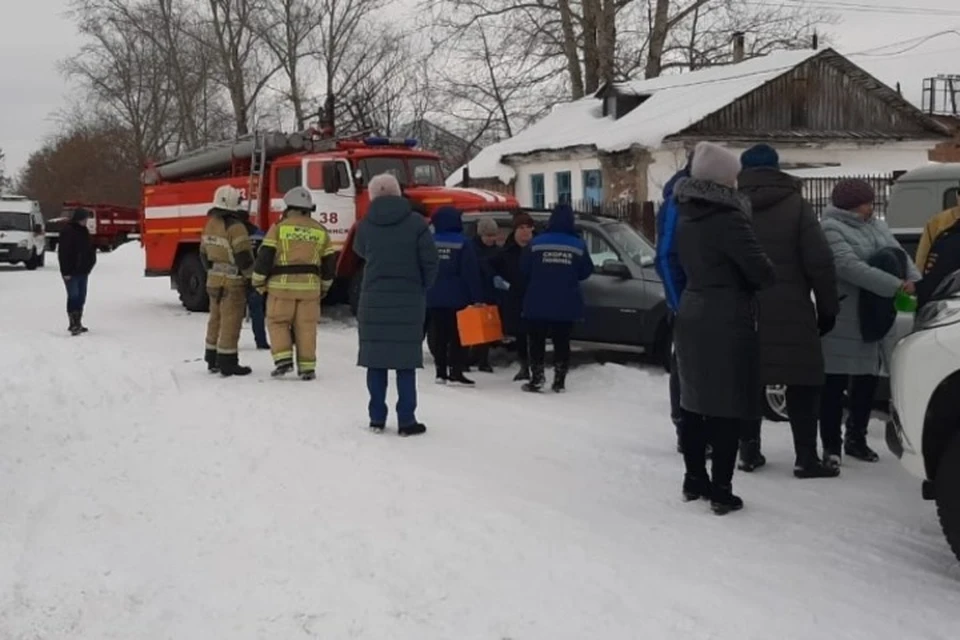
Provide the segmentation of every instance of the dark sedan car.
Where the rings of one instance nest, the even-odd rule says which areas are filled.
[[[646,354],[665,366],[669,365],[671,344],[667,321],[667,313],[662,284],[653,267],[655,251],[652,245],[629,225],[618,220],[580,214],[577,218],[577,229],[585,241],[594,264],[594,274],[581,284],[586,308],[584,321],[574,326],[573,341],[581,346],[614,351],[627,351]],[[496,220],[501,230],[501,242],[505,240],[512,227],[512,214],[508,212],[480,212],[463,214],[465,234],[472,236],[476,234],[476,222],[484,216]],[[528,211],[535,221],[540,232],[545,226],[550,213]]]

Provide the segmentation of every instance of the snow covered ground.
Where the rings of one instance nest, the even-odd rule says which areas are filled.
[[[957,638],[960,621],[960,571],[942,538],[931,506],[889,453],[876,466],[849,461],[840,480],[798,481],[791,477],[792,453],[787,427],[769,424],[764,431],[769,468],[734,480],[748,507],[740,514],[716,518],[705,503],[683,504],[678,497],[682,468],[668,416],[666,377],[642,367],[590,365],[572,371],[567,395],[528,396],[519,391],[503,368],[468,390],[421,385],[421,417],[430,431],[421,439],[367,433],[363,371],[355,367],[356,334],[348,322],[324,320],[320,328],[318,382],[271,381],[269,354],[255,351],[248,327],[244,330],[242,359],[256,370],[249,379],[210,378],[199,359],[206,315],[185,313],[165,280],[143,278],[141,249],[134,244],[102,257],[91,281],[85,337],[67,337],[63,289],[54,263],[37,272],[0,268],[0,640],[113,639],[237,640],[242,639],[501,640]],[[871,443],[885,453],[876,422]]]

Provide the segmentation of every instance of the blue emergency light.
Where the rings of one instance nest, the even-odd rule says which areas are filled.
[[[417,139],[409,138],[399,138],[377,137],[369,137],[364,140],[364,144],[368,146],[404,146],[410,148],[416,147],[418,143]]]

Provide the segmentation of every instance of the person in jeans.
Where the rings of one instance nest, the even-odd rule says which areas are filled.
[[[359,343],[358,365],[367,369],[369,428],[381,432],[385,429],[388,413],[386,398],[389,370],[395,370],[398,398],[396,408],[400,436],[412,436],[425,433],[427,427],[416,418],[417,400],[416,369],[423,367],[422,334],[426,309],[426,292],[436,279],[438,264],[437,249],[427,223],[422,216],[413,211],[409,201],[401,195],[400,185],[392,174],[381,174],[371,179],[368,186],[371,203],[367,215],[358,223],[352,250],[365,262],[357,312]]]
[[[495,287],[504,293],[499,307],[504,334],[514,336],[520,368],[513,378],[515,382],[531,380],[530,367],[529,344],[526,325],[522,317],[523,303],[526,291],[526,281],[521,270],[522,257],[534,235],[535,220],[527,212],[518,212],[513,219],[513,230],[499,253],[492,262]]]
[[[839,470],[841,462],[841,444],[846,455],[868,462],[876,462],[879,456],[867,445],[866,434],[881,367],[882,341],[865,341],[861,326],[870,324],[872,319],[860,317],[860,292],[868,292],[889,300],[890,307],[899,289],[912,294],[920,275],[884,222],[874,216],[874,191],[867,181],[848,179],[837,183],[831,195],[831,205],[824,211],[821,223],[834,258],[838,282],[840,308],[835,328],[822,337],[826,378],[821,397],[820,410],[820,429],[824,452],[824,464]],[[871,264],[875,256],[892,250],[902,253],[908,277],[902,278]],[[848,411],[845,438],[841,438],[845,391]]]
[[[428,326],[428,344],[436,366],[436,382],[440,384],[453,383],[472,387],[475,382],[464,375],[466,364],[466,351],[461,344],[457,321],[457,312],[469,306],[483,302],[480,267],[474,245],[463,235],[462,213],[453,206],[443,206],[434,213],[432,223],[439,261],[436,279],[427,292]]]
[[[526,281],[526,290],[523,307],[523,318],[528,328],[531,365],[531,380],[522,386],[524,391],[539,392],[545,384],[545,350],[547,337],[552,340],[554,355],[554,377],[552,388],[554,392],[563,392],[570,359],[570,339],[574,322],[581,320],[584,314],[584,304],[580,283],[593,273],[594,266],[585,243],[576,230],[574,213],[568,205],[561,204],[554,209],[549,219],[546,231],[533,239],[521,258],[521,271]]]
[[[75,336],[88,331],[82,322],[87,293],[89,275],[97,262],[96,249],[92,242],[86,221],[91,217],[91,212],[82,208],[77,208],[72,212],[70,221],[60,233],[58,248],[59,267],[66,288],[67,298],[68,331]]]
[[[250,318],[256,346],[258,350],[269,350],[270,346],[268,341],[265,323],[266,301],[266,295],[263,295],[251,286],[247,293],[248,313]],[[248,210],[242,218],[252,244],[255,258],[265,235],[261,229],[251,222]]]
[[[775,270],[755,237],[749,212],[749,202],[735,189],[741,162],[736,155],[717,145],[701,141],[694,150],[690,178],[679,180],[675,192],[680,219],[677,228],[677,248],[687,282],[681,300],[674,333],[681,383],[681,439],[686,470],[681,491],[685,500],[709,499],[714,513],[721,515],[743,508],[743,501],[731,491],[740,435],[745,422],[761,418],[760,347],[758,332],[756,292],[772,285],[776,279]],[[712,444],[712,477],[707,476],[705,450],[708,442]]]
[[[823,465],[817,451],[817,435],[820,390],[824,381],[824,365],[820,336],[833,329],[839,309],[837,286],[833,257],[822,229],[810,204],[802,197],[800,180],[780,171],[777,151],[764,143],[746,150],[741,157],[742,170],[738,178],[738,188],[751,202],[754,233],[777,272],[777,284],[758,293],[761,381],[765,385],[786,385],[787,408],[795,447],[794,475],[799,478],[836,477],[840,472]],[[741,437],[739,470],[750,472],[764,465],[766,461],[761,451],[761,420],[753,420]]]
[[[668,321],[672,332],[679,307],[681,294],[686,283],[686,278],[678,258],[676,246],[677,207],[673,192],[676,184],[680,179],[689,177],[691,157],[688,155],[686,165],[667,182],[663,190],[663,202],[656,215],[656,225],[657,239],[656,244],[655,269],[663,284],[665,299],[668,310]],[[677,435],[677,450],[682,454],[682,447],[680,443],[680,423],[681,417],[679,371],[677,366],[675,350],[671,355],[669,386],[671,409],[671,419],[674,424]]]

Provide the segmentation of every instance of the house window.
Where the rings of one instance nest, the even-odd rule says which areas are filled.
[[[587,205],[597,205],[601,203],[603,199],[602,182],[601,170],[586,170],[582,172],[583,190],[583,199]]]
[[[532,207],[536,209],[541,209],[545,208],[545,189],[544,174],[534,174],[530,176],[531,186],[531,193]]]
[[[555,172],[556,202],[559,204],[572,204],[572,192],[571,171]]]

